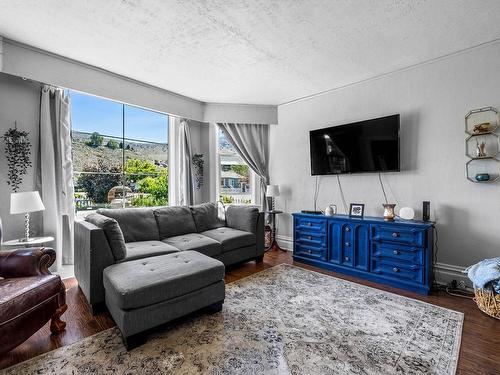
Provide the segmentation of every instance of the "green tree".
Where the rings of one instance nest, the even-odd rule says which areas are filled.
[[[168,205],[168,201],[166,198],[161,200],[158,200],[152,196],[148,195],[144,196],[138,196],[132,199],[131,204],[136,207],[146,207],[159,206],[163,206]]]
[[[168,199],[168,172],[166,168],[161,171],[159,175],[154,177],[152,176],[148,176],[142,179],[137,182],[138,187],[137,189],[139,192],[148,194],[153,197],[156,201],[158,205],[165,205]]]
[[[112,139],[111,139],[107,142],[106,147],[113,150],[114,150],[118,148],[119,148],[119,146],[118,142]]]
[[[136,159],[128,159],[125,164],[125,173],[129,182],[137,182],[153,174],[157,174],[159,172],[159,168],[152,162],[148,160]]]
[[[231,165],[231,170],[232,170],[242,176],[248,176],[249,172],[249,167],[246,165]]]
[[[242,181],[248,183],[249,181],[249,169],[248,165],[231,165],[231,170],[240,175],[241,177],[242,175]]]
[[[87,145],[94,148],[98,148],[98,147],[102,146],[103,142],[103,138],[98,132],[94,132],[90,137],[86,144]]]
[[[108,165],[105,160],[100,160],[95,164],[84,164],[83,168],[83,172],[88,172],[80,174],[76,180],[75,191],[83,191],[87,193],[87,196],[97,204],[107,203],[107,195],[111,188],[117,186],[121,185],[121,170],[118,166]]]

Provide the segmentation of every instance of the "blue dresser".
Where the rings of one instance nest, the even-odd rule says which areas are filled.
[[[312,265],[423,294],[428,294],[432,284],[433,250],[433,223],[397,220],[389,223],[377,217],[354,218],[344,215],[326,216],[322,215],[295,213],[294,218],[294,260]]]

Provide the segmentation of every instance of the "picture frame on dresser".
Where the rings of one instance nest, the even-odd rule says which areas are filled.
[[[350,217],[363,218],[364,216],[364,209],[365,205],[360,203],[350,203],[349,214]]]

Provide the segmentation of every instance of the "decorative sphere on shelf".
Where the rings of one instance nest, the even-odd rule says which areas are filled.
[[[399,216],[403,219],[407,220],[411,220],[414,219],[415,215],[415,211],[410,207],[402,207],[399,212]]]

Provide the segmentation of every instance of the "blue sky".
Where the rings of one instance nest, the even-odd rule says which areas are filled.
[[[122,137],[122,104],[112,101],[70,91],[71,101],[71,110],[72,126],[74,130],[79,131],[92,133],[97,132],[103,135]],[[144,110],[136,107],[125,105],[125,138],[144,140],[162,143],[168,143],[168,116],[160,113]]]

